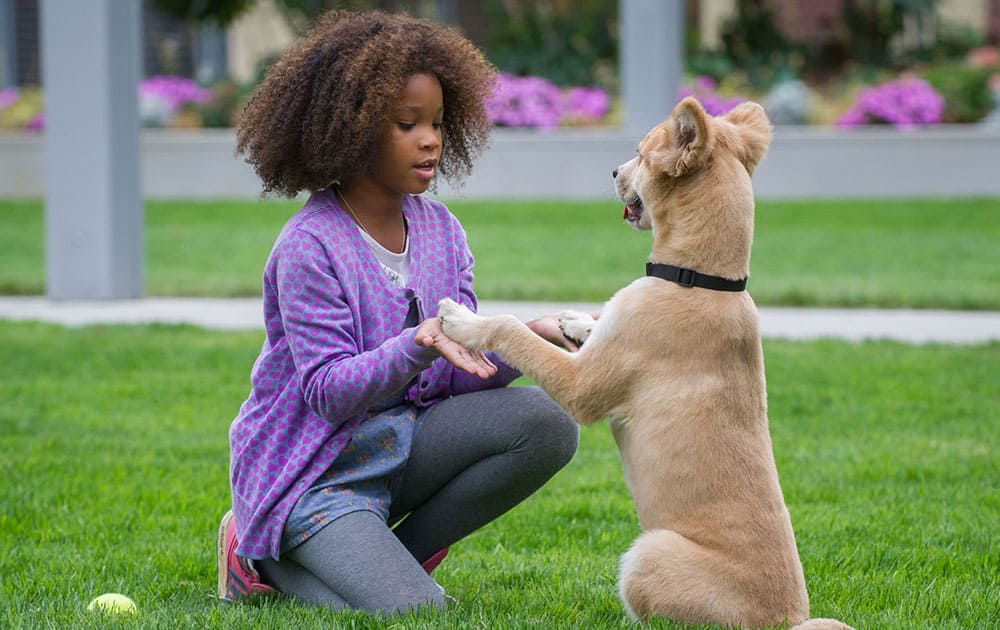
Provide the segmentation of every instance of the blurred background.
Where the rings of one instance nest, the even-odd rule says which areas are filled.
[[[720,114],[746,98],[763,103],[775,124],[856,126],[866,124],[886,124],[904,128],[952,123],[974,123],[1000,126],[997,104],[1000,93],[1000,0],[685,0],[683,94],[696,94],[712,113]],[[619,124],[619,0],[142,0],[143,79],[139,91],[142,124],[146,127],[180,128],[231,127],[271,60],[320,13],[331,8],[400,10],[455,26],[481,48],[502,73],[490,111],[496,126],[551,129],[572,126],[614,126]],[[41,87],[40,0],[0,0],[0,129],[44,129],[44,91]]]
[[[532,214],[553,213],[553,202],[599,202],[601,208],[614,206],[611,171],[634,154],[637,141],[685,95],[695,95],[711,114],[721,115],[747,98],[763,104],[776,129],[767,157],[753,175],[757,200],[1000,199],[1000,0],[397,0],[72,0],[0,0],[0,199],[44,204],[46,294],[51,298],[132,297],[143,294],[143,200],[262,200],[257,174],[235,153],[234,125],[269,65],[318,15],[330,9],[403,11],[455,27],[477,44],[501,73],[486,108],[497,129],[471,175],[460,182],[444,180],[428,193],[444,201],[539,201]],[[34,262],[29,270],[7,275],[20,292],[40,290],[39,270]],[[189,290],[199,277],[198,271],[182,283]],[[851,204],[869,222],[873,212]],[[25,231],[25,248],[38,246]],[[977,308],[996,303],[976,297]],[[894,296],[887,304],[913,303]],[[797,304],[823,300],[795,297]],[[989,222],[992,209],[978,211]]]

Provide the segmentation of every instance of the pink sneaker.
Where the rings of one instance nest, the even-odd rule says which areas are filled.
[[[431,557],[424,561],[421,565],[428,574],[431,574],[432,572],[448,554],[449,548],[445,547],[431,556]]]
[[[225,601],[232,601],[256,595],[271,594],[277,593],[277,590],[261,582],[258,572],[253,568],[251,560],[237,556],[235,552],[237,545],[234,515],[231,509],[223,516],[218,529],[217,563],[218,573],[218,599]]]

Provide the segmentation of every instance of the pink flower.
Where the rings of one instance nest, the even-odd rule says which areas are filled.
[[[969,64],[976,67],[985,68],[991,68],[1000,67],[1000,49],[993,46],[983,46],[972,49],[968,52],[966,59]]]

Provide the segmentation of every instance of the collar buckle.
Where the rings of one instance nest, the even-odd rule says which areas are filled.
[[[676,283],[682,286],[691,287],[695,285],[697,276],[698,274],[694,270],[685,268],[679,268],[677,275]]]

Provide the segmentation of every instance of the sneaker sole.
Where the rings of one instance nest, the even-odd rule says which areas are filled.
[[[218,599],[222,601],[231,601],[228,595],[228,581],[229,573],[226,534],[228,527],[234,516],[231,510],[223,517],[218,530],[217,543],[217,562],[218,582],[217,591]]]

